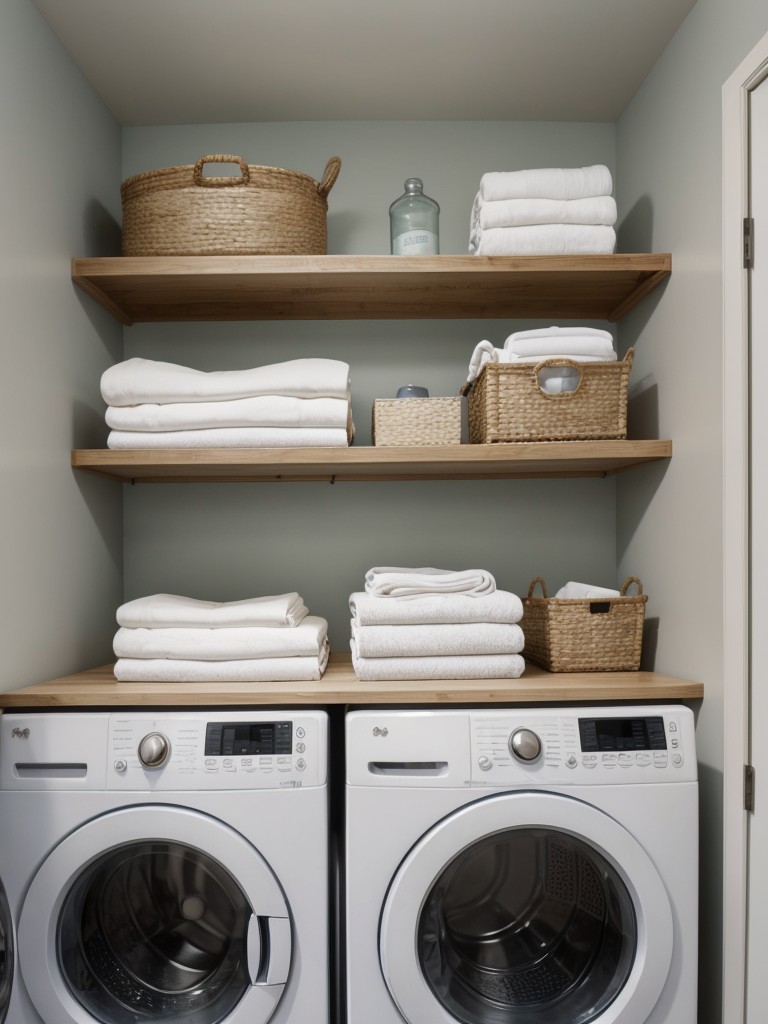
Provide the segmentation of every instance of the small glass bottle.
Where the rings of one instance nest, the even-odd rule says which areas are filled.
[[[391,204],[389,211],[390,219],[391,253],[395,255],[437,255],[439,251],[439,206],[437,202],[423,193],[423,181],[418,178],[408,178],[404,184],[405,192]]]

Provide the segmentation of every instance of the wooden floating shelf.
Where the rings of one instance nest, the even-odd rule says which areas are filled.
[[[578,256],[481,257],[460,255],[410,257],[361,255],[208,257],[204,256],[77,258],[72,261],[72,280],[125,325],[141,322],[309,319],[524,318],[618,320],[671,274],[670,253]]]
[[[352,669],[349,655],[334,655],[322,679],[316,682],[245,683],[199,682],[170,683],[156,682],[119,682],[114,679],[112,664],[0,694],[0,708],[130,707],[165,706],[203,707],[211,706],[379,704],[489,704],[596,702],[700,700],[703,696],[703,684],[651,672],[551,673],[530,664],[521,679],[402,681],[367,683],[358,680]]]
[[[671,440],[606,440],[446,446],[252,449],[191,449],[127,450],[89,449],[72,451],[71,466],[124,482],[182,483],[245,482],[449,480],[606,476],[649,462],[669,458],[672,452]]]

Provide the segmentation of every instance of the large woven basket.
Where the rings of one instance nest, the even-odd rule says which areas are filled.
[[[533,441],[625,438],[627,431],[627,392],[633,353],[631,348],[622,361],[585,363],[565,358],[545,359],[538,363],[489,363],[484,366],[475,382],[463,391],[468,394],[469,443],[500,443]],[[548,367],[571,367],[579,374],[575,390],[556,394],[548,394],[542,389],[539,373]]]
[[[523,616],[521,624],[525,640],[524,658],[553,672],[634,671],[640,669],[646,596],[639,578],[629,577],[623,584],[618,598],[583,599],[549,598],[544,580],[537,576],[530,584],[527,597],[523,599]],[[537,583],[541,588],[544,597],[533,597]],[[638,594],[630,596],[626,592],[634,583]]]
[[[143,173],[127,179],[121,186],[123,221],[122,251],[124,256],[173,255],[302,255],[325,254],[327,250],[327,197],[339,173],[341,161],[337,156],[329,159],[320,183],[303,173],[281,168],[246,164],[240,156],[209,154],[192,165],[170,167]],[[233,163],[239,165],[240,175],[217,177],[203,174],[207,163]]]
[[[452,445],[461,443],[461,397],[456,397],[380,399],[374,400],[372,412],[372,433],[374,446],[382,446]]]

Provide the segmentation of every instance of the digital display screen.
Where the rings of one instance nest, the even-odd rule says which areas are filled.
[[[208,723],[206,731],[205,756],[228,756],[251,755],[259,756],[280,755],[290,755],[292,751],[292,742],[293,730],[291,721],[280,722],[236,723]]]
[[[663,718],[659,716],[638,718],[599,718],[579,719],[579,731],[582,752],[638,751],[647,750],[667,750]]]

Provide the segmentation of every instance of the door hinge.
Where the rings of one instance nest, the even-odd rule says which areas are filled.
[[[744,806],[746,811],[754,812],[755,808],[755,771],[752,765],[744,765]]]
[[[743,267],[746,269],[754,269],[754,219],[750,217],[743,218]]]

